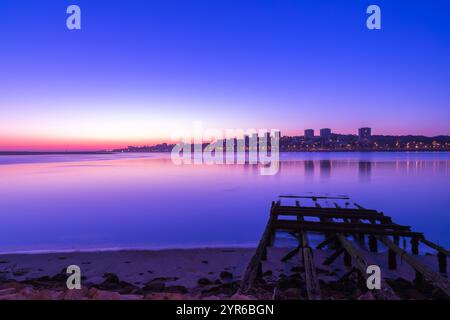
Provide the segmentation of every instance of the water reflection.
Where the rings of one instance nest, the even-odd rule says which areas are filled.
[[[362,161],[358,162],[359,173],[359,177],[361,182],[368,182],[370,181],[372,166],[372,162],[365,161]]]
[[[305,177],[309,178],[313,178],[314,176],[314,170],[315,166],[314,165],[314,161],[310,160],[306,160],[308,161],[304,161],[305,175]]]
[[[282,154],[279,173],[274,176],[261,176],[259,165],[174,165],[167,154],[132,155],[129,159],[125,155],[94,157],[69,157],[55,161],[48,158],[29,158],[19,164],[8,158],[0,158],[0,194],[2,221],[0,225],[0,250],[64,248],[78,249],[89,247],[138,247],[206,245],[235,245],[256,244],[267,221],[269,204],[281,194],[324,193],[349,195],[362,205],[384,211],[400,223],[410,225],[416,230],[425,232],[427,237],[444,245],[449,245],[450,214],[450,153],[425,154],[389,153],[378,154],[334,153],[312,154],[300,153],[295,154]]]
[[[331,175],[331,161],[329,160],[320,160],[320,175],[322,179],[329,179]]]

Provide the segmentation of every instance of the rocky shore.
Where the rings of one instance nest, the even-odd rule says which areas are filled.
[[[184,300],[214,300],[273,299],[306,299],[304,272],[299,256],[283,264],[280,259],[290,250],[286,248],[270,248],[270,260],[264,263],[263,277],[254,290],[245,295],[239,294],[239,285],[247,263],[253,253],[253,249],[230,249],[211,248],[203,249],[144,251],[114,251],[0,255],[0,300]],[[323,297],[336,300],[347,299],[364,300],[373,299],[355,269],[346,269],[338,259],[332,266],[323,266],[322,262],[328,253],[324,251],[316,251],[314,257]],[[402,277],[388,280],[389,284],[401,299],[438,299],[443,298],[425,283],[419,285],[414,282],[414,271],[408,269],[406,264],[400,264],[398,272]],[[79,265],[81,270],[81,290],[68,290],[66,283],[68,276],[66,270],[68,265]],[[432,262],[434,256],[421,256],[422,260]],[[386,259],[385,253],[379,253],[380,263]]]

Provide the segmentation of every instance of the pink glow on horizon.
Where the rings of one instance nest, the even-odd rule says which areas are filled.
[[[0,151],[89,151],[108,150],[127,147],[131,145],[135,146],[150,145],[161,143],[164,141],[160,140],[146,140],[124,141],[91,140],[61,139],[28,139],[18,138],[16,139],[0,140]]]
[[[94,138],[90,139],[86,138],[50,137],[16,136],[0,136],[0,151],[87,151],[108,150],[122,148],[129,146],[136,146],[153,145],[161,143],[175,143],[170,137],[130,139],[120,139]],[[382,129],[368,125],[366,126],[372,127],[372,135],[418,135],[435,136],[449,134],[447,133],[438,133],[432,128],[423,132],[411,132],[406,129],[400,130],[397,128],[393,129],[389,128]],[[333,133],[346,134],[357,134],[358,127],[363,127],[363,125],[349,128],[337,128],[329,126]],[[303,129],[281,129],[282,136],[302,136],[304,133]],[[320,134],[320,128],[326,127],[311,126],[304,129],[314,129],[317,136]]]

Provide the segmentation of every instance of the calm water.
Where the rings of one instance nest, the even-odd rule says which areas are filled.
[[[0,251],[148,247],[227,246],[253,245],[258,241],[268,217],[270,203],[281,194],[345,194],[364,206],[380,210],[393,217],[398,223],[411,225],[415,231],[423,231],[429,239],[450,248],[450,153],[292,153],[281,155],[280,172],[274,176],[260,176],[257,166],[229,165],[191,165],[175,166],[166,154],[37,156],[0,156]]]

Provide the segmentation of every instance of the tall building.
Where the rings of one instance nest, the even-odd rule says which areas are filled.
[[[306,129],[304,132],[304,137],[307,138],[314,138],[314,129]]]
[[[368,127],[358,128],[358,135],[359,141],[369,141],[371,137],[371,128]]]
[[[320,129],[320,137],[325,138],[330,138],[331,136],[331,129],[327,128],[324,128]]]

